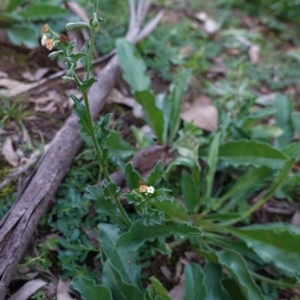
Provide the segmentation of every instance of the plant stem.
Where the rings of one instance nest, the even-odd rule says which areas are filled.
[[[103,160],[103,151],[97,140],[96,132],[91,113],[88,98],[88,94],[87,90],[82,92],[85,106],[85,110],[88,122],[88,125],[90,132],[91,137],[96,151],[96,155],[97,159],[107,183],[112,183],[109,174],[106,164]],[[96,33],[96,28],[92,25],[91,32],[91,38],[89,51],[87,59],[87,67],[86,76],[85,80],[89,80],[92,68],[93,53]],[[120,201],[115,195],[111,194],[111,196],[119,210],[125,222],[125,224],[129,226],[131,222]],[[94,10],[94,15],[97,11],[98,1],[95,1],[93,8]]]
[[[251,275],[255,278],[259,280],[264,281],[273,285],[283,288],[289,288],[291,289],[296,288],[299,286],[296,284],[288,283],[272,279],[266,277],[256,273],[252,271],[250,271]]]

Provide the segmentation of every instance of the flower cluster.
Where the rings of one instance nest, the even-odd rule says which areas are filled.
[[[153,194],[155,190],[153,186],[148,186],[143,183],[141,184],[140,184],[139,188],[139,192],[142,193],[143,193],[147,196],[149,194]]]

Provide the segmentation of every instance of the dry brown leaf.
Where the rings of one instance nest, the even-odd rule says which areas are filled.
[[[0,78],[0,95],[5,95],[9,97],[14,97],[14,96],[27,91],[37,83],[25,84],[23,83],[18,81],[7,78]]]
[[[251,63],[255,65],[256,64],[259,62],[260,58],[260,46],[258,45],[252,44],[254,45],[251,45],[248,52]]]
[[[11,296],[8,300],[26,300],[28,299],[41,288],[48,283],[44,281],[39,279],[35,279],[37,280],[32,280],[23,285],[18,291]]]
[[[182,300],[184,297],[184,292],[183,277],[184,277],[182,274],[179,284],[173,287],[173,289],[168,292],[169,297],[173,300]]]
[[[194,47],[190,45],[189,45],[182,47],[179,51],[178,55],[178,59],[182,60],[183,59],[187,58],[193,55],[195,51]]]
[[[218,121],[218,113],[216,107],[211,104],[209,99],[206,97],[199,97],[191,107],[185,111],[181,113],[181,117],[184,121],[188,122],[192,122],[198,127],[205,130],[210,131],[214,131],[217,129]]]
[[[298,209],[294,214],[291,220],[291,224],[296,226],[300,227],[300,212]]]
[[[60,278],[57,285],[57,300],[73,300],[69,293],[70,284],[70,280],[62,281],[61,278]]]
[[[219,25],[211,18],[204,12],[199,12],[199,13],[195,15],[196,19],[204,23],[204,29],[207,33],[211,35],[215,33],[219,30]]]
[[[123,104],[133,108],[133,115],[135,118],[139,118],[143,117],[144,114],[143,113],[142,106],[133,99],[134,98],[124,96],[123,94],[116,89],[113,89],[109,95],[107,99],[107,102],[110,103],[114,103]]]
[[[8,161],[8,163],[14,167],[18,167],[19,165],[19,157],[16,151],[13,148],[12,141],[13,140],[9,137],[8,136],[4,142],[2,149],[2,153],[7,161]]]

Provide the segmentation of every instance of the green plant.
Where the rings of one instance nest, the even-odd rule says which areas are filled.
[[[22,43],[29,48],[33,48],[37,46],[38,40],[40,33],[38,27],[47,20],[49,20],[52,27],[59,31],[63,28],[59,21],[59,17],[64,17],[68,15],[68,11],[60,6],[66,1],[62,0],[49,1],[49,0],[44,1],[40,0],[36,1],[14,0],[12,1],[5,1],[1,3],[0,10],[1,11],[0,18],[0,27],[5,28],[9,38],[12,43],[20,46]]]
[[[97,278],[84,269],[83,276],[74,277],[72,287],[80,293],[83,299],[135,299],[170,299],[166,290],[156,277],[149,277],[150,283],[145,289],[141,274],[142,269],[156,253],[171,255],[172,249],[184,241],[188,240],[192,250],[206,259],[204,267],[191,263],[185,267],[185,299],[265,299],[264,292],[273,291],[266,283],[281,288],[293,288],[298,285],[300,253],[298,245],[300,241],[300,232],[297,227],[282,223],[247,225],[253,213],[260,208],[295,176],[291,171],[295,161],[299,159],[300,141],[291,143],[291,137],[299,128],[290,99],[280,95],[274,110],[265,110],[255,113],[248,113],[256,98],[246,89],[247,83],[236,94],[235,89],[230,86],[223,92],[217,89],[216,94],[225,99],[223,104],[227,111],[234,109],[232,115],[228,116],[224,131],[206,135],[191,124],[185,124],[181,131],[179,115],[183,97],[189,81],[190,70],[180,70],[166,95],[155,96],[150,87],[150,80],[146,73],[146,66],[129,43],[122,39],[117,41],[117,53],[124,77],[128,83],[135,98],[143,107],[146,114],[145,120],[149,123],[159,142],[169,145],[177,156],[165,172],[162,162],[158,161],[151,173],[145,179],[128,163],[120,163],[129,192],[121,194],[121,189],[110,179],[108,169],[109,153],[108,140],[110,135],[109,122],[111,115],[105,115],[99,123],[93,123],[89,107],[87,90],[97,79],[90,76],[95,31],[101,21],[96,14],[98,1],[92,1],[94,13],[90,23],[79,23],[67,24],[67,29],[83,27],[91,29],[91,41],[87,41],[81,52],[73,54],[74,42],[68,42],[47,26],[44,27],[43,43],[51,50],[55,45],[59,50],[50,54],[51,59],[61,55],[66,59],[67,73],[63,80],[74,80],[83,96],[83,103],[73,95],[74,111],[79,116],[82,136],[93,146],[104,181],[101,187],[89,186],[85,195],[79,195],[70,188],[65,209],[72,218],[67,221],[49,220],[66,236],[59,242],[67,248],[74,240],[82,241],[85,237],[75,216],[87,213],[83,208],[86,199],[93,202],[98,216],[93,222],[99,222],[97,237],[100,244],[101,284],[94,283]],[[250,125],[274,113],[277,126],[282,129],[283,135],[275,137],[275,144],[269,135],[262,141],[251,134]],[[86,70],[86,77],[82,82],[75,73],[76,63],[80,58]],[[177,189],[167,189],[165,180],[172,178],[173,173],[177,173]],[[77,245],[71,253],[61,253],[66,257],[70,255],[81,256],[84,250]],[[273,278],[266,276],[265,267],[275,270]],[[86,251],[98,252],[89,243]],[[255,201],[251,207],[245,202],[255,197]],[[71,262],[64,261],[66,266],[75,269]],[[122,205],[120,198],[128,200],[126,206]],[[182,194],[184,199],[184,206],[178,199]],[[178,172],[183,175],[178,183]]]

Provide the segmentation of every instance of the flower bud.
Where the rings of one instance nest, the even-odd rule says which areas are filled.
[[[63,51],[61,50],[59,51],[55,51],[49,54],[48,57],[53,60],[57,58],[60,54],[63,54]]]
[[[65,27],[67,29],[65,30],[70,30],[79,29],[86,28],[90,29],[91,27],[88,23],[84,22],[74,22],[76,23],[70,22],[72,23],[67,23]]]

